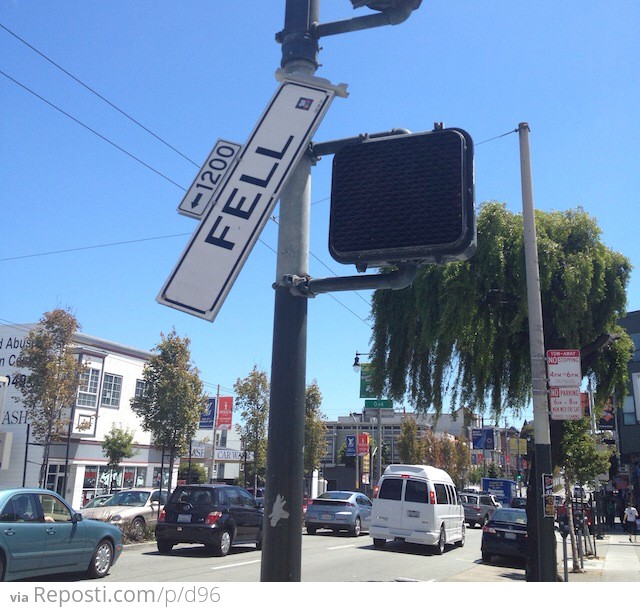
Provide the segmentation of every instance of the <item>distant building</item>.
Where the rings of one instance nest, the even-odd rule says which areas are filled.
[[[634,344],[634,351],[631,359],[628,364],[629,378],[627,396],[622,404],[617,404],[615,419],[617,427],[618,447],[620,455],[620,464],[634,486],[636,500],[640,500],[640,348],[640,311],[634,311],[628,313],[620,322],[631,338]]]
[[[460,408],[453,414],[441,414],[439,418],[432,414],[420,414],[401,412],[390,409],[365,408],[360,412],[355,412],[345,416],[339,416],[336,421],[326,421],[325,454],[321,466],[322,477],[326,480],[328,489],[352,489],[356,487],[355,470],[351,467],[346,467],[340,463],[340,449],[347,444],[347,437],[368,432],[377,445],[385,444],[388,460],[383,464],[400,463],[400,451],[398,446],[403,420],[407,418],[415,419],[418,431],[418,439],[428,430],[438,434],[446,434],[468,440],[470,427],[464,426],[464,409]],[[375,457],[370,465],[371,469],[368,477],[364,474],[366,482],[360,481],[359,487],[369,485],[377,480],[377,476],[382,468]],[[471,423],[471,427],[479,426],[480,420],[474,417]]]

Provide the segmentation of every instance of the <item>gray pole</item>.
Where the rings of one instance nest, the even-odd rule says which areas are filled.
[[[538,539],[537,538],[539,577],[540,582],[557,582],[556,543],[553,518],[544,518],[542,474],[552,474],[550,430],[549,420],[547,378],[537,245],[533,200],[529,148],[529,127],[527,123],[520,123],[518,128],[520,148],[521,180],[522,184],[524,241],[531,366],[534,417],[535,491]]]
[[[292,293],[284,280],[285,275],[308,276],[308,257],[311,159],[304,155],[284,188],[279,203],[280,210],[275,296],[268,438],[261,578],[262,582],[300,582],[301,576],[304,426],[305,420],[307,313],[307,298]],[[296,72],[313,75],[317,67],[318,42],[310,35],[310,24],[317,21],[317,1],[286,0],[285,28],[282,33],[282,67],[288,72]]]

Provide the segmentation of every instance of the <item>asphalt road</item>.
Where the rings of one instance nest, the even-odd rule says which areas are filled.
[[[492,565],[482,564],[480,558],[480,542],[481,532],[479,528],[467,529],[465,546],[461,548],[448,547],[444,555],[436,555],[427,547],[390,541],[384,550],[375,549],[368,534],[355,538],[322,530],[312,537],[303,533],[302,552],[302,582],[336,582],[447,581],[524,580],[524,571],[521,565],[495,559]],[[225,557],[212,557],[199,545],[178,545],[169,556],[159,554],[154,543],[126,547],[123,554],[103,582],[108,583],[135,583],[152,582],[175,583],[202,582],[210,583],[260,582],[260,567],[261,553],[252,546],[236,547]],[[83,575],[70,575],[62,577],[41,577],[38,581],[75,581],[85,580]]]

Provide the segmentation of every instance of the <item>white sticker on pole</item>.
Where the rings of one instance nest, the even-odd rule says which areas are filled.
[[[239,144],[220,139],[216,142],[207,159],[194,180],[177,209],[180,214],[200,220],[208,208],[216,193],[230,169],[242,146]]]
[[[174,269],[157,297],[158,302],[198,317],[212,321],[218,312],[271,213],[289,176],[308,147],[312,137],[336,94],[346,96],[345,85],[333,85],[324,79],[288,74],[281,83],[243,148],[242,157],[231,170],[199,225]]]

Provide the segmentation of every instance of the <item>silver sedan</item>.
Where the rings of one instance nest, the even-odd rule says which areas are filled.
[[[359,492],[347,491],[329,491],[323,493],[309,502],[305,516],[305,525],[307,534],[315,534],[318,529],[329,529],[335,532],[346,531],[351,535],[357,537],[363,531],[368,530],[371,518],[372,502],[367,496]]]

